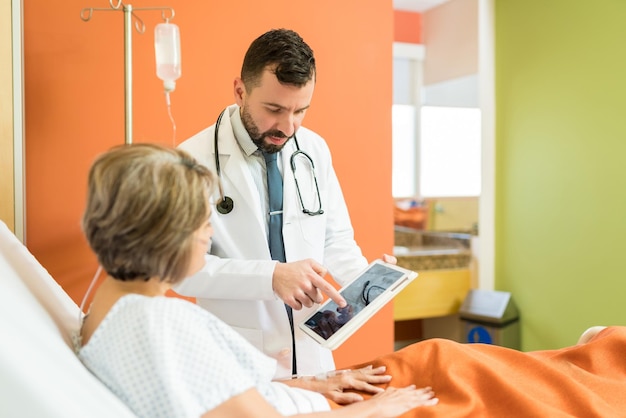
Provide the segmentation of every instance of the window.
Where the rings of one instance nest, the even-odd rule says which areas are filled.
[[[415,115],[416,110],[414,106],[406,105],[393,105],[392,118],[392,193],[394,197],[411,197],[416,195],[416,176],[414,175],[416,166],[415,162],[416,150]]]
[[[479,196],[481,181],[481,119],[480,108],[426,106],[421,106],[420,133],[421,144],[419,168],[420,188],[422,197]]]
[[[392,193],[395,198],[412,197],[424,198],[435,197],[458,197],[479,196],[481,192],[481,119],[478,97],[478,74],[473,74],[424,86],[422,81],[424,50],[422,45],[394,43],[393,79],[392,138]]]
[[[393,108],[392,120],[393,162],[392,176],[393,182],[392,192],[394,197],[409,197],[416,196],[419,189],[419,197],[454,197],[479,196],[481,183],[481,116],[479,108],[428,106],[422,106],[420,113],[420,147],[416,151],[416,106],[395,104]]]

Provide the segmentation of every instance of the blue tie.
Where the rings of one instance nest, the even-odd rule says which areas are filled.
[[[269,201],[269,246],[272,259],[282,262],[286,262],[282,232],[283,206],[283,180],[277,165],[277,153],[268,153],[262,152],[266,162],[267,182]]]
[[[272,259],[281,262],[286,261],[282,231],[283,217],[283,180],[277,165],[277,153],[270,153],[262,152],[266,162],[267,183],[269,202],[269,246]],[[292,374],[297,375],[295,338],[292,307],[285,305],[290,325],[292,337]]]

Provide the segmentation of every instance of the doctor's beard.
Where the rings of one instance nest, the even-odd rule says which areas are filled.
[[[271,130],[261,133],[251,116],[246,105],[241,108],[241,119],[244,126],[254,144],[262,151],[269,154],[280,152],[284,146],[289,142],[287,141],[280,146],[265,142],[265,138],[268,137],[287,138],[287,136],[282,132],[278,130]]]

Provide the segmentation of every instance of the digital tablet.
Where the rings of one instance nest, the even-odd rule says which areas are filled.
[[[323,346],[332,350],[338,347],[373,315],[413,280],[417,277],[418,273],[376,259],[354,279],[339,290],[348,304],[343,308],[339,308],[335,302],[329,299],[320,305],[318,309],[298,326],[305,332],[305,333]]]

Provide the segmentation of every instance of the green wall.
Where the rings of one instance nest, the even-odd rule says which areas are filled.
[[[626,324],[626,0],[579,1],[575,0],[496,0],[496,289],[511,291],[520,309],[522,321],[522,350],[556,348],[574,343],[581,332],[591,325]]]

